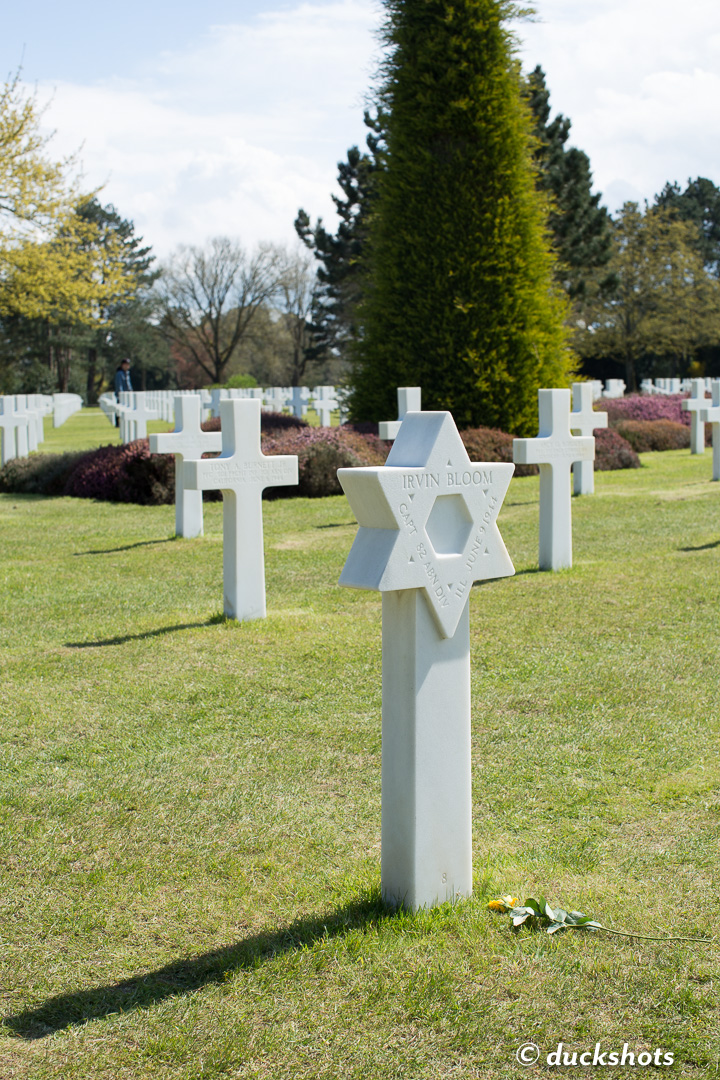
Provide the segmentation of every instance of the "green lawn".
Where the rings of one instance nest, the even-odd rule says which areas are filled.
[[[56,429],[52,427],[52,416],[44,418],[45,441],[40,448],[42,452],[59,453],[68,451],[92,449],[98,446],[111,444],[120,445],[119,429],[112,426],[99,407],[85,408],[75,414],[63,425]],[[147,424],[149,433],[172,430],[173,425],[162,421],[151,421]]]
[[[717,943],[719,860],[720,484],[711,483],[711,457],[677,452],[645,456],[642,470],[596,474],[597,495],[573,500],[575,567],[561,574],[536,573],[538,484],[535,478],[513,480],[499,523],[518,575],[474,588],[471,596],[475,898],[416,916],[385,911],[379,903],[380,749],[380,596],[336,586],[356,525],[344,497],[265,503],[268,619],[242,625],[222,620],[221,504],[206,504],[206,538],[174,540],[172,509],[0,495],[1,608],[0,923],[2,938],[0,1077],[37,1079],[333,1078],[426,1080],[546,1076],[548,1066],[519,1067],[514,1050],[531,1039],[547,1054],[562,1040],[568,1050],[672,1051],[677,1077],[717,1076],[720,1057]],[[487,913],[487,899],[505,893],[537,895],[586,911],[610,926],[653,934],[713,936],[712,945],[652,942],[587,934],[512,934],[507,919]],[[55,432],[43,449],[69,448],[84,439],[113,440],[110,425],[88,411]],[[634,1075],[637,1069],[604,1067],[602,1077]]]

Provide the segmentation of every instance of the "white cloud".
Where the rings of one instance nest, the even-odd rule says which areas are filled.
[[[212,234],[229,233],[249,244],[261,239],[291,241],[298,206],[332,221],[337,164],[351,144],[364,142],[362,111],[379,53],[374,33],[382,17],[381,0],[313,0],[282,11],[270,11],[237,25],[213,27],[184,49],[160,54],[131,81],[110,75],[100,84],[59,83],[47,120],[57,131],[55,153],[66,153],[81,145],[88,187],[107,182],[101,198],[116,205],[161,256],[180,243],[201,243]],[[681,10],[671,0],[538,0],[540,22],[519,24],[526,69],[540,63],[546,72],[553,112],[563,111],[572,121],[571,142],[589,153],[597,187],[613,210],[626,198],[649,199],[668,181],[704,174],[720,184],[720,4],[715,0],[685,0]],[[41,84],[41,94],[50,98],[53,88]]]
[[[249,245],[261,239],[291,240],[297,207],[331,218],[336,165],[351,144],[363,140],[362,111],[376,45],[372,32],[378,20],[377,6],[367,0],[339,0],[328,5],[303,4],[291,12],[265,14],[248,25],[212,28],[198,44],[181,53],[163,54],[154,68],[137,81],[111,79],[96,87],[62,83],[53,88],[40,86],[41,95],[54,95],[47,119],[58,132],[52,147],[60,154],[81,145],[87,187],[106,183],[100,199],[115,203],[162,256],[179,243],[200,243],[214,233],[234,234]]]
[[[571,142],[589,153],[596,184],[613,210],[626,198],[651,200],[669,179],[684,183],[688,178],[704,174],[720,184],[720,111],[716,108],[720,86],[720,6],[716,0],[685,0],[680,9],[674,0],[598,0],[590,7],[575,0],[539,0],[540,23],[518,25],[525,68],[541,64],[546,74],[553,112],[561,111],[572,120]]]

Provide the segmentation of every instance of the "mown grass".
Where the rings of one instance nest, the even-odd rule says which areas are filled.
[[[356,526],[345,498],[267,502],[264,506],[268,619],[248,624],[227,623],[222,616],[221,505],[206,503],[206,537],[191,541],[173,540],[173,509],[0,495],[1,609],[0,907],[3,947],[0,1076],[29,1078],[404,1078],[544,1076],[548,1066],[519,1067],[514,1050],[531,1039],[547,1054],[561,1039],[569,1050],[662,1048],[675,1054],[677,1076],[705,1078],[718,1072],[718,918],[720,485],[710,482],[711,460],[680,451],[643,457],[643,470],[596,474],[596,496],[573,500],[575,566],[559,575],[537,573],[537,479],[513,480],[499,524],[518,572],[515,578],[476,586],[471,597],[475,896],[468,902],[415,915],[385,911],[379,901],[380,741],[380,597],[336,586]],[[658,943],[596,935],[517,935],[485,909],[488,898],[503,893],[547,896],[622,929],[678,936],[713,936],[712,944]],[[605,1067],[603,1077],[626,1076],[632,1069]]]
[[[83,409],[58,428],[53,428],[52,417],[45,417],[44,422],[45,439],[40,448],[41,452],[54,453],[91,449],[103,445],[120,445],[119,428],[112,426],[99,407]],[[163,421],[148,421],[148,433],[172,430],[173,425]]]

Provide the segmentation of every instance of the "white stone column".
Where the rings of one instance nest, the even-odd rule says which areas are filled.
[[[472,895],[471,715],[469,605],[465,604],[456,633],[448,639],[440,635],[421,589],[384,592],[382,596],[382,645],[383,667],[382,718],[382,771],[381,878],[385,899],[415,909]]]

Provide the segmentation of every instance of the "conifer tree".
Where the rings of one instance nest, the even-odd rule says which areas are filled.
[[[566,386],[571,362],[563,327],[566,304],[553,290],[553,262],[546,229],[544,200],[536,189],[531,147],[531,119],[507,22],[517,9],[503,0],[386,0],[385,38],[388,49],[379,101],[386,118],[386,167],[378,174],[378,196],[370,223],[370,268],[355,370],[351,409],[356,419],[381,419],[395,414],[397,385],[421,385],[424,408],[450,408],[459,426],[493,425],[518,433],[531,432],[536,425],[538,386]]]
[[[566,147],[572,122],[561,114],[550,119],[549,93],[542,68],[537,66],[527,78],[530,105],[534,120],[534,133],[537,139],[535,159],[539,167],[538,186],[551,197],[551,207],[548,221],[557,258],[557,277],[571,300],[582,301],[594,287],[606,287],[610,284],[605,270],[612,254],[612,234],[610,217],[605,207],[600,205],[600,193],[592,194],[592,174],[588,155],[574,147]]]
[[[698,177],[694,180],[689,179],[686,189],[682,192],[678,183],[667,183],[660,194],[655,197],[655,205],[669,210],[679,218],[693,223],[697,230],[698,248],[707,271],[716,277],[720,277],[720,189],[708,178]]]
[[[313,253],[319,264],[317,272],[319,286],[311,324],[312,344],[308,354],[311,360],[326,359],[330,353],[341,362],[347,361],[349,347],[356,335],[357,310],[363,294],[364,259],[369,217],[373,203],[378,170],[382,168],[384,146],[382,113],[372,115],[366,110],[363,121],[370,130],[366,140],[368,152],[362,152],[356,145],[348,149],[346,162],[338,162],[338,183],[343,196],[331,195],[340,221],[335,234],[328,232],[320,218],[313,227],[309,215],[301,208],[294,223],[295,230],[302,241]]]

